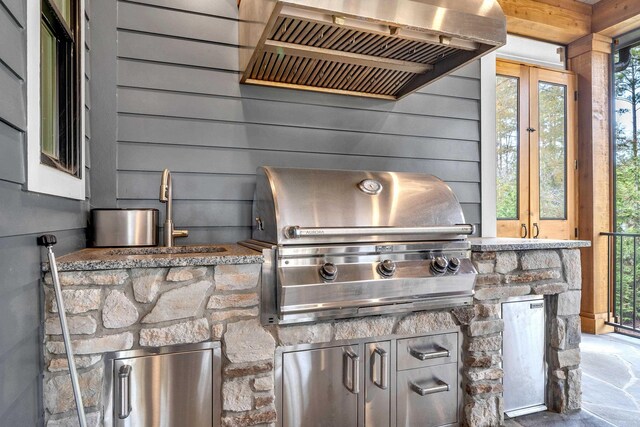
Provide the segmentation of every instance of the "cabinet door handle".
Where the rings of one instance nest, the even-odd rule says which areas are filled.
[[[350,350],[346,350],[344,354],[343,373],[343,382],[345,386],[348,390],[354,394],[358,394],[360,392],[359,387],[360,378],[359,365],[360,360],[359,356]]]
[[[130,376],[132,368],[130,365],[123,365],[119,370],[118,374],[119,380],[118,382],[119,386],[119,401],[118,417],[121,419],[125,419],[129,416],[131,412],[130,391]]]
[[[425,352],[409,347],[409,351],[410,355],[419,360],[422,361],[439,358],[449,357],[450,355],[449,350],[443,348],[439,348],[438,350],[431,352]]]
[[[372,382],[379,388],[384,390],[388,388],[389,374],[389,357],[388,352],[378,346],[374,351],[374,356],[377,355],[380,357],[380,368],[379,375],[380,381],[376,382],[374,375],[375,364],[372,365]]]
[[[412,390],[421,396],[425,396],[431,394],[443,392],[446,392],[450,390],[450,386],[442,381],[438,380],[436,386],[426,388],[422,386],[415,382],[410,382],[410,386]]]
[[[528,229],[526,225],[527,224],[522,223],[521,226],[521,238],[527,238],[528,234]]]
[[[533,223],[533,227],[534,233],[533,237],[534,239],[538,238],[538,237],[540,233],[540,229],[537,223]]]

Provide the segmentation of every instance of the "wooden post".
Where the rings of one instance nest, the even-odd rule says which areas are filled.
[[[610,193],[610,81],[611,39],[598,34],[590,34],[570,44],[568,49],[569,67],[578,77],[578,146],[579,178],[578,182],[579,202],[579,238],[592,241],[592,246],[582,250],[582,283],[581,318],[583,331],[596,334],[612,332],[612,328],[604,324],[609,310],[607,305],[608,271],[607,238],[599,234],[610,230],[612,200]]]

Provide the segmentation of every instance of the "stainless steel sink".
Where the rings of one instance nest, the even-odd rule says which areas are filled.
[[[225,247],[215,246],[175,246],[171,247],[153,247],[131,248],[120,248],[107,251],[107,255],[120,255],[124,256],[131,255],[151,255],[174,254],[203,254],[218,253],[226,251]]]

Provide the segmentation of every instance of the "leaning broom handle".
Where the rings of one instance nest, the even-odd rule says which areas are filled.
[[[83,403],[79,385],[78,376],[69,333],[65,310],[58,274],[55,256],[52,248],[56,241],[55,236],[49,235],[44,235],[39,240],[47,249],[50,268],[60,320],[63,337],[68,363],[73,392],[76,404],[79,423],[80,427],[87,427]]]

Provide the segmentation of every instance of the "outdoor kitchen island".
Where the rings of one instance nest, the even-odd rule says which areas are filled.
[[[92,426],[101,425],[104,416],[105,354],[116,351],[152,348],[213,341],[222,342],[222,366],[216,374],[221,376],[221,424],[225,426],[268,425],[279,421],[277,391],[281,386],[274,379],[283,362],[276,359],[289,349],[344,346],[354,343],[387,341],[401,345],[407,338],[449,336],[458,337],[458,348],[452,349],[449,362],[456,363],[457,384],[451,391],[455,397],[448,411],[454,414],[453,424],[477,426],[500,425],[503,421],[503,409],[501,355],[503,325],[500,304],[506,298],[531,294],[546,295],[546,334],[548,371],[547,404],[551,410],[563,412],[579,409],[581,400],[579,363],[580,247],[588,246],[588,242],[502,239],[472,239],[472,260],[479,273],[473,306],[439,310],[353,318],[287,326],[260,326],[259,287],[263,258],[260,253],[237,245],[216,245],[221,250],[204,253],[162,254],[162,248],[151,248],[151,254],[122,255],[127,250],[87,249],[58,259],[85,406]],[[48,273],[45,277],[44,404],[49,426],[72,425],[74,404]],[[324,396],[306,396],[313,402],[328,398]],[[398,415],[400,403],[396,401],[392,415]],[[392,380],[389,389],[396,390]]]

